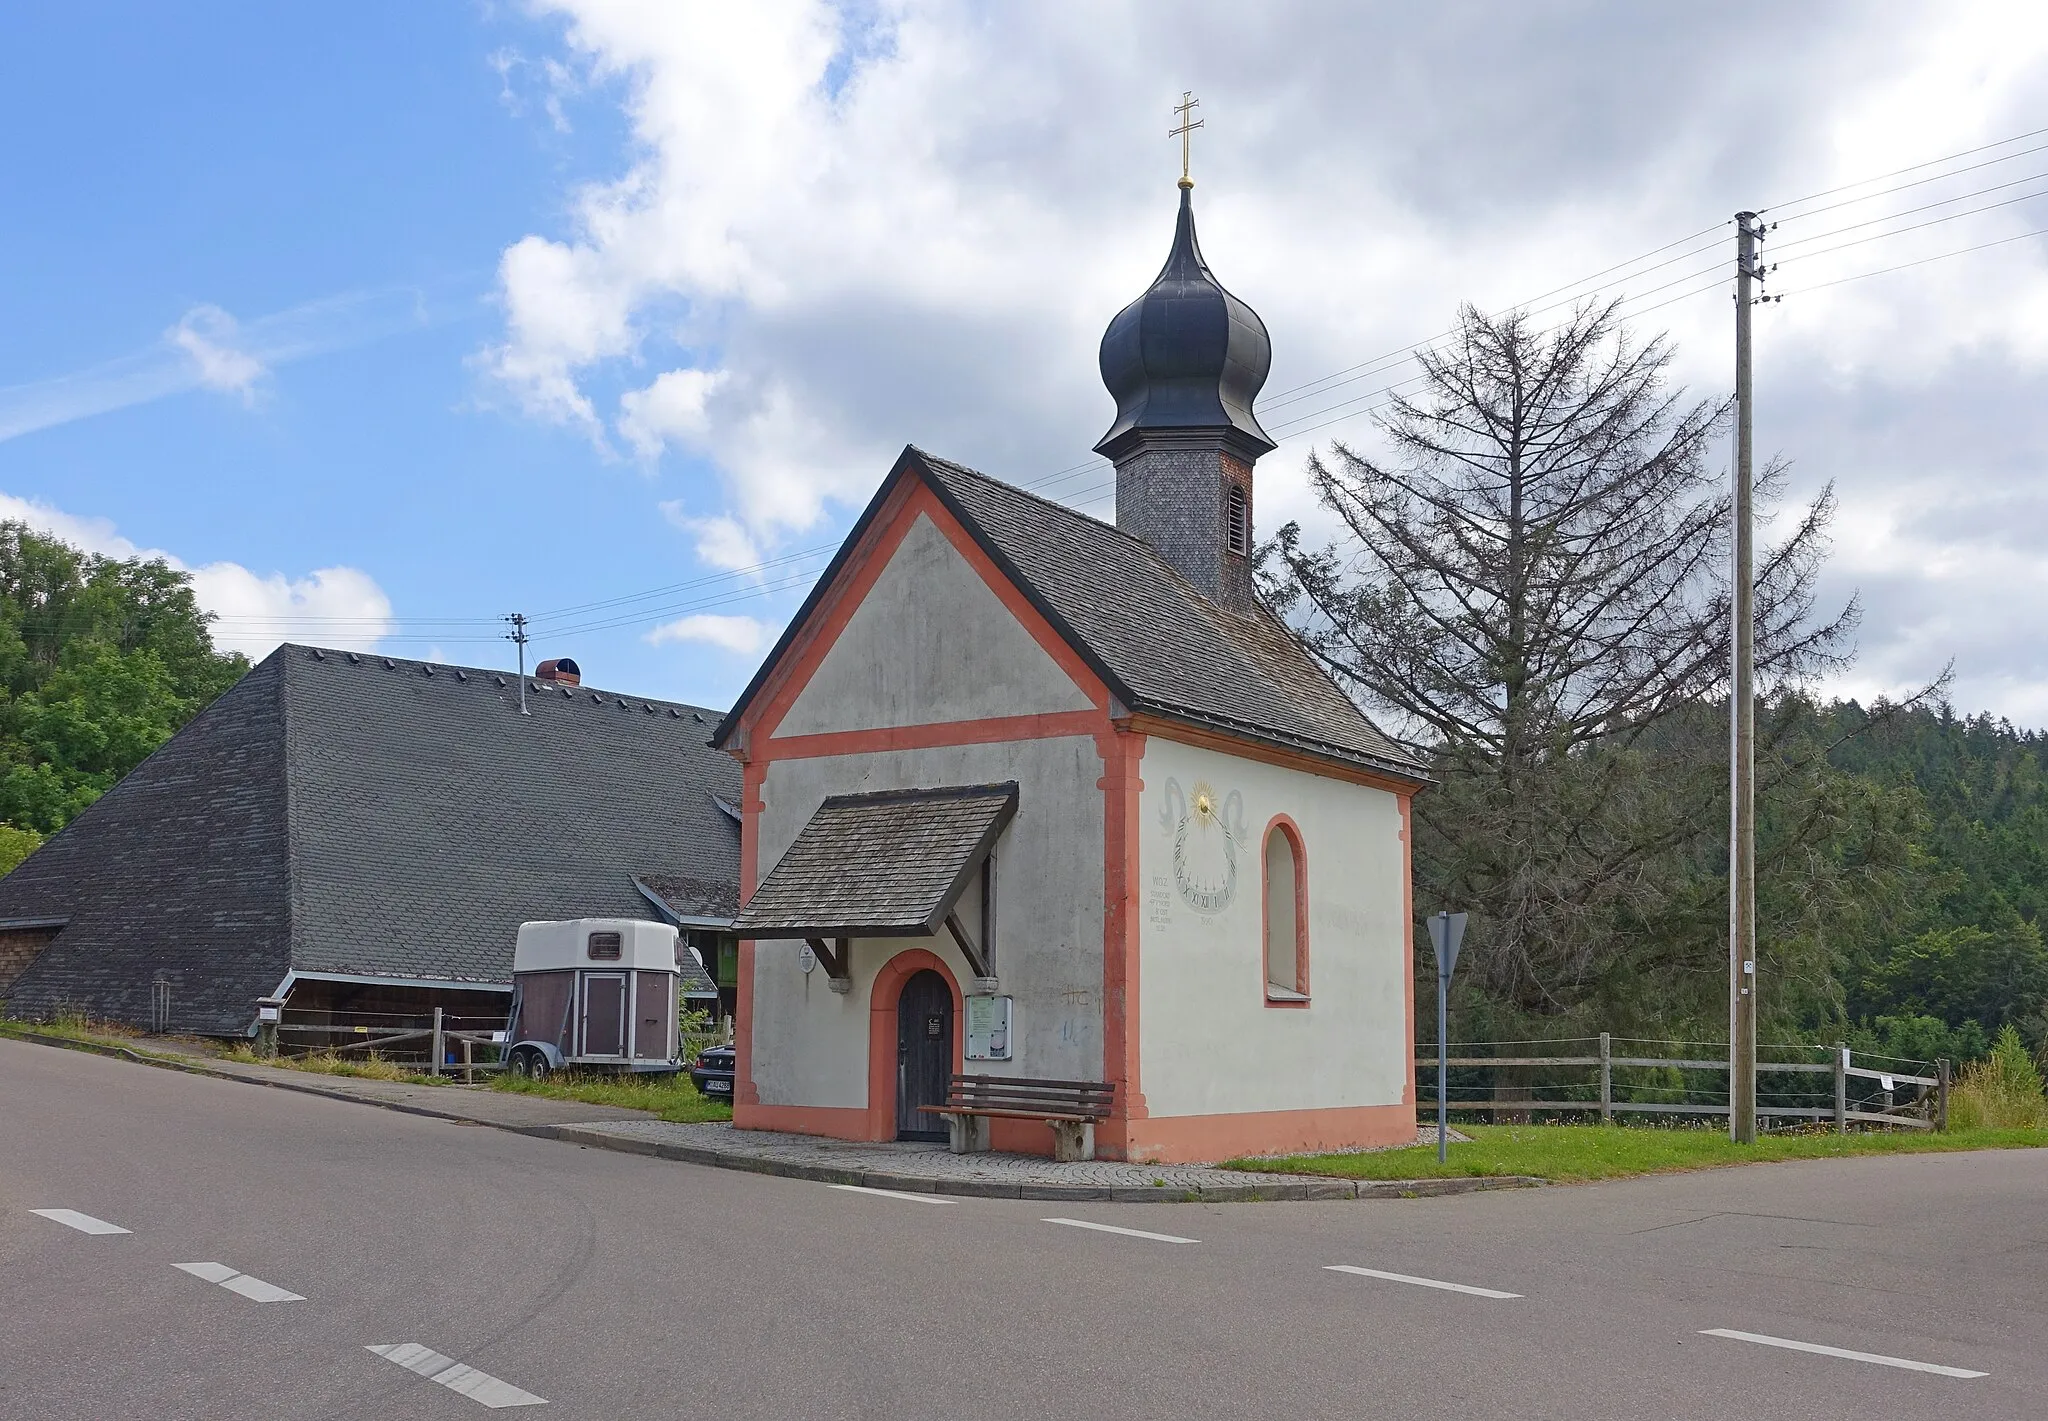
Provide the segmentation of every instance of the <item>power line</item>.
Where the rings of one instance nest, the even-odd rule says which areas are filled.
[[[2018,241],[2032,237],[2048,236],[2048,226],[2038,229],[1948,252],[1938,254],[1880,269],[1818,283],[1791,291],[1780,293],[1781,296],[1803,294],[1876,276],[1887,274]]]
[[[1280,397],[1262,401],[1261,410],[1270,411],[1357,378],[1376,373],[1371,367],[1386,367],[1457,333],[1454,328],[1314,381],[1280,392]],[[1545,292],[1505,308],[1512,311],[1522,310],[1548,298],[1586,286],[1603,276],[1619,271],[1676,247],[1696,242],[1702,236],[1717,233],[1728,224],[1723,222]],[[1633,274],[1639,277],[1718,245],[1718,237],[1715,242],[1694,247]],[[1556,302],[1542,310],[1555,309]]]
[[[1776,219],[1772,225],[1788,222],[1795,222],[1821,214],[1929,184],[1943,181],[2018,158],[2048,151],[2048,145],[2040,145],[1995,159],[1934,175],[1873,193]]]
[[[601,610],[634,602],[647,600],[695,587],[757,574],[770,569],[831,552],[835,545],[821,545],[799,550],[743,567],[706,575],[642,592],[554,609],[536,615],[535,620],[546,620]]]
[[[1860,243],[1864,240],[1874,240],[1897,235],[1988,211],[1995,210],[2048,195],[2048,189],[2041,189],[2002,200],[1889,231],[1874,234],[1856,243],[1846,243],[1817,252],[1803,252],[1798,257],[1785,260],[1800,260]],[[1802,245],[1910,216],[1974,196],[1982,195],[1975,193],[1848,225],[1786,242],[1780,248]],[[2047,172],[2022,181],[2037,181],[2048,177]]]
[[[2007,138],[1908,166],[1825,190],[1786,200],[1769,208],[1759,209],[1759,215],[1788,206],[1796,206],[1872,183],[1954,161],[1958,159],[2048,134],[2048,126]]]
[[[651,612],[641,611],[592,622],[548,629],[548,635],[560,637],[644,624],[688,613],[754,600],[796,587],[808,585],[816,577],[812,571],[799,571],[776,581],[765,582],[743,591],[723,593],[694,601],[671,605]]]

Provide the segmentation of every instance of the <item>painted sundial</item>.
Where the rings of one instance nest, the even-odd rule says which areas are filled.
[[[1203,914],[1215,914],[1227,908],[1235,897],[1239,871],[1239,855],[1245,839],[1244,813],[1241,793],[1232,791],[1224,798],[1206,781],[1196,781],[1191,790],[1184,793],[1177,779],[1168,778],[1160,811],[1161,824],[1173,831],[1173,869],[1177,889],[1183,901]]]

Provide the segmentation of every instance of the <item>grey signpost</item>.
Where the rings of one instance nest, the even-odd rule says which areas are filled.
[[[1467,913],[1442,911],[1427,919],[1437,966],[1437,1033],[1438,1055],[1437,1088],[1438,1154],[1440,1164],[1447,1159],[1447,999],[1448,984],[1460,950],[1467,920]]]

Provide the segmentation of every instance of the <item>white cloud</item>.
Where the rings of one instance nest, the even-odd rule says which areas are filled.
[[[709,431],[706,400],[726,382],[729,372],[680,369],[663,373],[644,389],[627,391],[621,398],[620,432],[641,458],[653,461],[671,442],[686,444],[697,442]]]
[[[371,575],[351,567],[322,568],[298,578],[279,573],[259,575],[236,563],[219,562],[192,568],[194,590],[202,608],[220,617],[213,630],[215,644],[223,650],[240,650],[254,658],[266,654],[283,640],[303,641],[348,650],[370,650],[394,630],[391,603]]]
[[[1667,8],[1625,27],[1597,7],[1365,7],[1189,0],[1164,29],[1138,0],[1075,7],[898,0],[880,6],[535,0],[564,23],[561,55],[585,96],[616,93],[631,131],[613,179],[570,192],[565,228],[512,241],[499,263],[506,332],[483,362],[532,414],[653,460],[682,451],[708,461],[716,485],[663,508],[715,566],[744,567],[865,497],[907,441],[1026,483],[1081,464],[1111,415],[1093,363],[1103,325],[1156,271],[1170,234],[1177,162],[1168,108],[1191,83],[1204,99],[1194,169],[1204,248],[1221,278],[1262,313],[1274,337],[1275,367],[1262,407],[1282,447],[1259,464],[1261,519],[1319,518],[1301,470],[1309,450],[1334,435],[1370,442],[1369,397],[1405,368],[1290,400],[1293,387],[1442,331],[1461,298],[1498,309],[1761,204],[1778,201],[1773,289],[1791,291],[2048,224],[2048,204],[2021,204],[1836,253],[1832,228],[2034,170],[2023,164],[1827,214],[1783,200],[2031,129],[2048,99],[2048,9],[2011,0],[1875,12],[1854,3]],[[1760,439],[1808,479],[1838,478],[1845,510],[1923,477],[1900,443],[1857,443],[1881,392],[1922,412],[1974,395],[1957,372],[1987,359],[2029,383],[1993,463],[2048,441],[2048,245],[2036,239],[1894,276],[1819,289],[1759,313]],[[1651,313],[1680,340],[1683,378],[1703,394],[1728,385],[1728,305],[1717,291]],[[1709,284],[1731,253],[1706,244],[1684,263],[1606,288],[1613,295],[1700,273],[1643,304]],[[1047,490],[1100,515],[1110,512],[1106,472],[1084,467]],[[1926,575],[1915,584],[1964,625],[1973,589]],[[2004,644],[1982,647],[1986,688],[2028,679]],[[1868,524],[1844,521],[1842,568],[1862,563]],[[1871,617],[1865,645],[1889,647],[1892,628]]]
[[[430,321],[422,293],[412,288],[352,292],[311,301],[245,322],[208,303],[192,307],[155,345],[86,369],[17,386],[0,387],[0,442],[80,419],[198,389],[235,394],[250,404],[258,381],[279,366],[314,355],[375,340]]]
[[[211,631],[216,648],[260,658],[286,639],[303,640],[348,650],[371,650],[394,629],[391,602],[368,573],[347,566],[319,569],[295,579],[282,573],[258,574],[239,564],[224,561],[192,566],[161,550],[138,547],[105,518],[75,515],[42,503],[0,493],[0,520],[20,521],[34,530],[90,552],[118,559],[158,559],[191,574],[194,594],[201,609],[218,617]]]
[[[573,372],[599,360],[629,353],[634,344],[630,321],[632,294],[585,251],[530,235],[507,249],[500,259],[499,276],[511,337],[507,343],[484,352],[484,368],[514,391],[528,415],[583,427],[601,441],[603,428],[588,397],[578,386]]]
[[[763,651],[779,633],[779,627],[748,616],[699,613],[659,625],[645,635],[645,641],[656,646],[680,642],[692,642],[708,644],[741,656],[754,656]]]
[[[253,401],[256,382],[269,372],[263,362],[236,346],[240,337],[235,319],[217,306],[203,305],[192,308],[166,335],[166,340],[189,356],[200,385],[213,390],[239,395],[245,403]]]
[[[751,569],[764,560],[760,548],[751,534],[730,516],[692,517],[680,500],[668,500],[657,505],[665,518],[673,526],[696,537],[695,550],[697,557],[706,564],[729,570]]]
[[[500,79],[500,101],[515,116],[527,112],[527,71],[532,71],[539,93],[541,106],[556,133],[568,133],[572,127],[565,110],[565,101],[578,93],[581,86],[567,65],[551,57],[533,60],[513,49],[501,49],[488,56],[487,62]]]

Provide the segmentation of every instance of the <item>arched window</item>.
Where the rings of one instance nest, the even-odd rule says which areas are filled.
[[[1306,904],[1305,863],[1299,836],[1290,822],[1280,818],[1268,827],[1264,847],[1263,953],[1268,1004],[1300,1005],[1308,1001],[1308,941]]]

